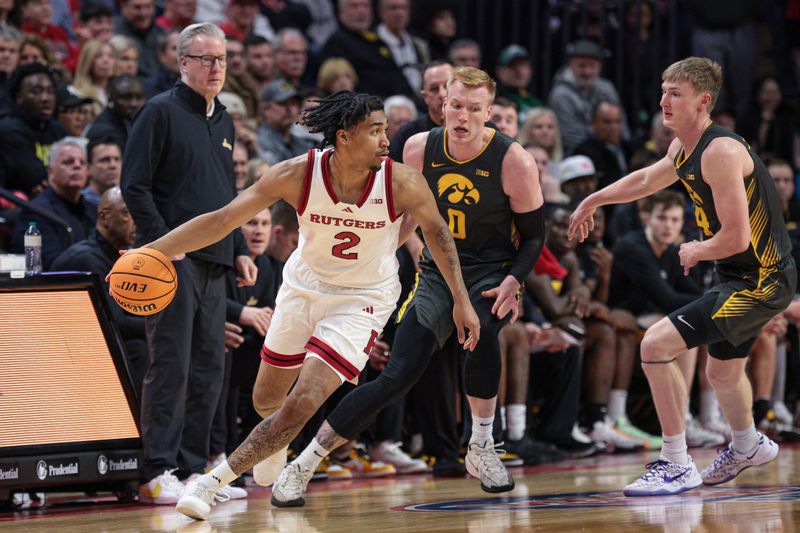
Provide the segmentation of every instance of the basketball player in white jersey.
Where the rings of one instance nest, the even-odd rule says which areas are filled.
[[[478,342],[480,325],[461,276],[457,251],[448,226],[441,218],[426,180],[418,171],[388,159],[387,121],[379,97],[343,92],[324,99],[304,115],[304,123],[311,131],[321,132],[332,149],[311,152],[271,167],[259,181],[222,209],[196,217],[148,245],[171,257],[201,248],[219,240],[279,198],[297,208],[301,242],[287,263],[273,318],[262,352],[262,360],[254,391],[254,406],[265,418],[223,464],[188,484],[176,510],[193,518],[206,519],[218,490],[261,461],[267,460],[261,481],[271,483],[286,463],[285,448],[334,390],[345,381],[355,382],[367,361],[370,350],[394,308],[400,291],[394,251],[407,235],[400,235],[404,212],[409,214],[420,225],[433,257],[455,299],[453,314],[459,341],[471,351]]]

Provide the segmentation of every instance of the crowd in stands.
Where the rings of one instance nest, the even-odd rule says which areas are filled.
[[[660,448],[660,430],[637,359],[639,342],[648,325],[700,295],[710,284],[714,265],[703,265],[685,276],[678,260],[678,245],[700,237],[691,201],[680,184],[630,205],[618,205],[596,212],[595,231],[581,245],[565,236],[571,209],[586,195],[665,156],[674,134],[661,124],[657,79],[616,87],[605,71],[638,62],[667,65],[673,58],[652,55],[652,21],[663,2],[626,2],[627,53],[614,55],[591,26],[575,29],[555,55],[563,60],[555,72],[537,72],[529,49],[510,42],[494,57],[486,57],[483,44],[458,31],[459,6],[456,2],[397,0],[1,0],[0,5],[0,186],[67,222],[72,231],[33,210],[0,199],[0,251],[21,254],[27,224],[35,221],[43,234],[42,261],[46,271],[83,270],[104,277],[121,249],[133,246],[136,227],[120,192],[122,160],[143,156],[125,147],[137,113],[150,97],[172,88],[180,76],[176,47],[179,31],[195,21],[213,21],[225,32],[227,79],[219,99],[234,122],[233,161],[237,191],[249,187],[266,168],[318,146],[322,138],[297,124],[302,112],[319,98],[347,89],[384,97],[393,159],[402,163],[404,142],[414,134],[442,125],[447,81],[453,66],[482,67],[495,77],[498,89],[490,126],[516,139],[536,159],[547,209],[546,246],[522,293],[523,319],[500,332],[504,365],[498,429],[509,465],[538,464],[597,454]],[[695,1],[685,15],[692,23],[692,51],[720,61],[727,79],[713,119],[740,134],[765,159],[783,203],[785,221],[800,257],[800,201],[795,193],[800,161],[800,117],[797,104],[800,42],[772,43],[787,48],[770,58],[757,38],[763,28],[800,23],[800,2],[790,0],[778,20],[757,18],[753,1],[733,1],[725,17]],[[242,239],[259,270],[256,286],[238,288],[235,273],[229,272],[225,329],[227,366],[223,391],[209,435],[209,465],[218,464],[260,420],[250,398],[284,265],[299,240],[296,212],[281,202],[241,226]],[[430,471],[439,476],[464,475],[456,453],[439,439],[440,416],[462,417],[458,348],[448,345],[443,360],[399,403],[387,409],[364,438],[337,451],[321,466],[318,477],[378,476]],[[798,342],[799,302],[765,326],[752,350],[749,367],[757,426],[779,440],[800,439],[800,351]],[[701,346],[678,359],[693,399],[686,408],[688,446],[721,446],[731,435],[704,372],[707,354]],[[131,376],[138,390],[149,371],[144,321],[112,305],[127,351]],[[373,349],[362,381],[380,372],[391,354],[392,321]],[[404,297],[412,287],[419,243],[398,249]],[[446,381],[456,392],[451,405],[431,410],[424,390]],[[300,450],[325,418],[324,408],[291,448]],[[538,76],[550,76],[549,94],[535,94]],[[426,17],[411,16],[424,5]]]

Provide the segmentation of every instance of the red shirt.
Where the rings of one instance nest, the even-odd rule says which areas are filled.
[[[74,73],[78,60],[80,49],[78,46],[70,42],[66,32],[60,27],[49,23],[43,31],[27,24],[21,24],[21,30],[25,33],[38,36],[50,44],[55,54],[56,59],[62,63],[69,71]]]

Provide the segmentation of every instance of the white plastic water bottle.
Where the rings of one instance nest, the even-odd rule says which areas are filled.
[[[42,263],[41,252],[42,240],[41,233],[37,227],[36,222],[32,221],[29,225],[24,237],[24,243],[26,270],[26,275],[31,276],[41,274],[42,270]]]

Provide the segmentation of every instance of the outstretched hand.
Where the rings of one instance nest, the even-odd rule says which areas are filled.
[[[480,321],[470,301],[466,299],[461,303],[455,303],[453,310],[453,319],[455,324],[458,341],[466,351],[474,351],[480,338]]]
[[[495,298],[491,311],[500,320],[504,319],[509,312],[511,312],[510,324],[515,322],[519,314],[519,305],[517,297],[520,288],[520,284],[514,277],[509,275],[503,280],[499,286],[489,290],[482,291],[481,295],[486,298]]]
[[[571,241],[577,233],[578,241],[582,242],[587,239],[589,232],[594,229],[594,221],[593,217],[596,207],[591,207],[585,199],[579,204],[570,217],[570,222],[568,232],[568,237]]]

